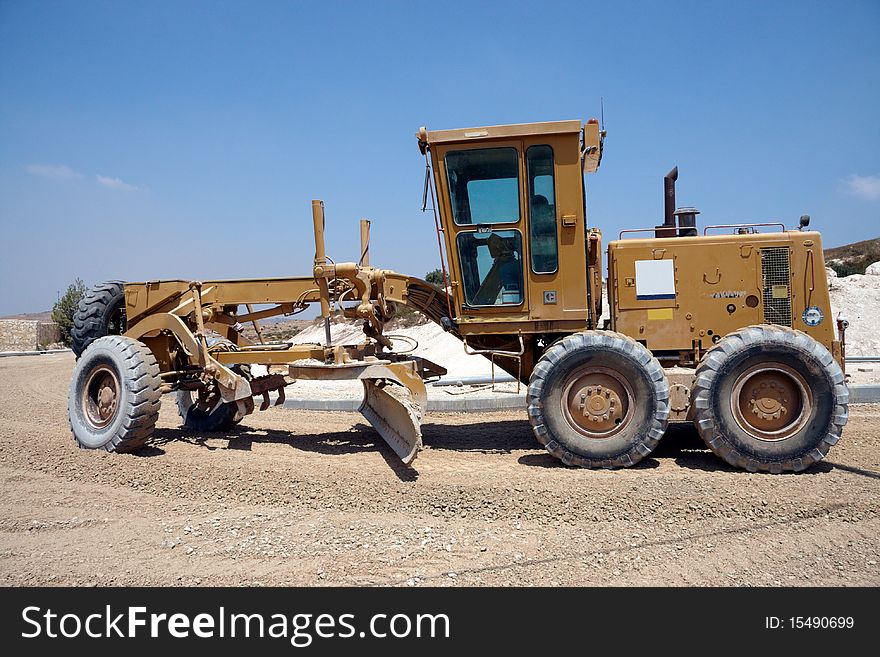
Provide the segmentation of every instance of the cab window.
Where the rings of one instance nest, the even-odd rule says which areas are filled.
[[[558,268],[558,254],[553,154],[552,147],[545,145],[528,147],[526,156],[530,221],[529,233],[532,271],[536,273],[555,273]]]
[[[490,148],[447,152],[445,159],[448,185],[454,221],[459,225],[517,223],[520,217],[518,156],[516,148]]]
[[[492,231],[468,232],[459,233],[457,237],[457,245],[462,273],[466,303],[469,306],[520,305],[523,300],[522,238],[518,230],[493,230]]]

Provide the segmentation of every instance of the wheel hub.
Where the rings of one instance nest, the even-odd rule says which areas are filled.
[[[616,421],[621,420],[623,416],[621,412],[622,406],[620,395],[610,387],[603,387],[600,383],[595,386],[589,386],[582,388],[579,394],[579,401],[578,406],[587,422],[595,426],[597,430],[606,431],[614,427]]]
[[[572,427],[588,437],[603,438],[618,430],[628,416],[630,397],[625,382],[614,372],[605,368],[595,368],[577,372],[570,378],[563,398],[565,415]]]
[[[768,364],[752,368],[740,375],[734,386],[731,402],[734,413],[743,428],[762,440],[782,440],[794,434],[802,427],[808,416],[812,404],[807,386],[800,374],[788,367],[780,364]]]
[[[106,365],[100,365],[92,371],[84,388],[83,410],[88,421],[96,428],[101,428],[109,424],[115,416],[118,406],[120,391],[119,381],[114,371]]]

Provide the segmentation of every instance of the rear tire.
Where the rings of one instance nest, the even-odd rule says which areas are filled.
[[[755,325],[731,333],[706,353],[698,366],[692,396],[696,427],[709,448],[731,465],[753,472],[798,472],[823,459],[840,437],[848,415],[848,393],[841,368],[825,347],[803,332],[775,325]]]
[[[84,449],[103,449],[109,452],[129,452],[138,449],[151,437],[158,418],[160,405],[160,386],[159,367],[153,354],[142,342],[123,336],[105,336],[92,342],[77,362],[72,378],[68,406],[70,426],[77,445]]]
[[[529,419],[536,437],[551,454],[566,464],[590,468],[612,468],[633,466],[652,452],[666,430],[669,410],[669,385],[661,365],[643,345],[621,334],[604,331],[587,331],[565,337],[550,347],[539,360],[531,376],[527,396]]]
[[[96,340],[107,335],[120,335],[127,330],[125,310],[124,282],[112,281],[98,284],[88,291],[80,301],[74,317],[71,331],[72,349],[77,358]]]

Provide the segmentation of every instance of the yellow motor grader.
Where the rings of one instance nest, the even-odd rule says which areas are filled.
[[[608,317],[603,317],[602,234],[587,224],[584,174],[598,170],[606,134],[594,119],[433,131],[421,128],[416,135],[426,166],[425,203],[434,209],[444,286],[369,265],[369,223],[361,223],[361,255],[357,262],[333,262],[324,249],[324,203],[311,202],[316,251],[311,273],[304,277],[208,281],[164,280],[98,284],[81,301],[72,331],[77,362],[69,393],[69,417],[75,440],[83,448],[131,452],[148,442],[157,421],[161,394],[175,393],[185,429],[224,432],[251,412],[285,400],[285,388],[299,379],[361,379],[365,390],[361,411],[404,462],[410,465],[422,445],[420,422],[427,404],[424,381],[446,373],[440,365],[396,350],[383,329],[401,304],[414,308],[462,341],[466,352],[490,359],[527,386],[527,414],[537,440],[566,465],[612,468],[635,465],[656,447],[669,422],[693,422],[709,448],[732,465],[754,471],[800,471],[823,458],[840,437],[847,418],[848,393],[844,379],[844,323],[832,319],[821,241],[805,215],[796,229],[769,223],[697,226],[695,208],[675,208],[676,168],[664,178],[664,223],[624,231],[607,248]],[[301,311],[317,303],[326,328],[323,344],[254,343],[242,334],[245,324]],[[355,344],[332,344],[329,326],[333,310],[363,323],[363,339]],[[266,365],[268,374],[252,376],[250,367]]]

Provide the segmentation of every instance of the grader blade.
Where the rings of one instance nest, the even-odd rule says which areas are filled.
[[[411,398],[406,389],[395,385],[387,385],[384,380],[363,379],[364,399],[359,410],[400,458],[404,464],[410,465],[422,447],[422,437],[420,428],[421,410]]]
[[[361,380],[364,387],[364,399],[358,409],[406,465],[410,465],[422,447],[420,423],[427,406],[427,395],[424,383],[418,373],[420,365],[414,360],[394,362],[375,360],[370,362],[358,361],[329,365],[316,363],[296,362],[289,367],[290,377],[313,380]]]

